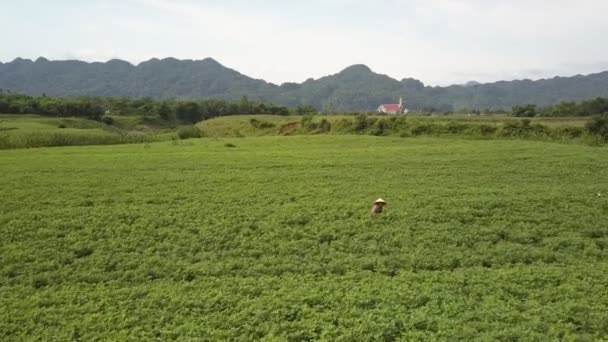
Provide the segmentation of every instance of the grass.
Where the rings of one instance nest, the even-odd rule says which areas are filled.
[[[600,340],[608,338],[608,199],[608,150],[581,145],[514,140],[474,140],[321,135],[316,136],[204,139],[136,145],[71,147],[0,151],[0,235],[0,340],[288,340],[292,341],[317,340]],[[380,196],[389,201],[385,215],[369,218],[370,203]]]
[[[277,127],[288,124],[292,122],[298,122],[302,117],[294,116],[253,115],[240,115],[236,116],[230,116],[220,117],[204,121],[197,125],[205,137],[233,137],[252,136],[277,135]],[[273,127],[261,127],[251,120],[264,123],[271,123]]]
[[[411,116],[403,117],[381,116],[368,116],[364,118],[355,116],[320,116],[304,118],[300,116],[243,116],[220,117],[201,122],[197,125],[205,137],[228,137],[288,135],[331,134],[337,135],[352,134],[384,135],[405,137],[414,136],[455,136],[479,139],[524,139],[563,142],[581,142],[589,144],[600,144],[601,141],[587,133],[584,126],[590,118],[536,118],[532,119],[514,118],[501,115],[491,116],[471,116],[463,115],[441,116]]]
[[[29,148],[34,147],[57,146],[100,145],[116,144],[139,143],[167,140],[175,137],[173,130],[166,127],[161,127],[153,122],[149,123],[138,117],[131,117],[111,116],[114,122],[113,126],[100,122],[79,118],[62,118],[46,117],[35,115],[8,115],[2,114],[0,118],[0,149]]]
[[[26,148],[52,146],[70,146],[144,143],[167,140],[206,137],[231,137],[287,135],[331,134],[335,135],[354,134],[384,135],[405,137],[414,136],[455,136],[479,139],[524,139],[566,142],[579,142],[598,145],[605,143],[602,139],[589,135],[583,126],[590,119],[586,118],[535,118],[531,120],[511,118],[504,116],[471,116],[463,115],[441,116],[410,116],[401,118],[386,116],[370,116],[364,119],[354,116],[322,116],[314,117],[258,115],[228,116],[204,121],[194,126],[180,126],[173,122],[165,121],[157,117],[107,115],[111,124],[76,118],[54,118],[31,115],[0,115],[0,149]]]

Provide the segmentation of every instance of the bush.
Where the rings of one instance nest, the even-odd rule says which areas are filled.
[[[536,116],[537,112],[536,105],[528,104],[530,105],[520,106],[514,106],[512,109],[512,115],[518,117],[532,117]]]
[[[360,132],[366,129],[370,126],[370,124],[365,114],[360,114],[356,116],[355,123],[355,131]]]
[[[547,137],[551,135],[551,130],[546,126],[539,124],[531,124],[531,120],[525,119],[520,122],[514,121],[509,121],[505,123],[499,132],[501,136],[512,137],[537,137],[542,136]]]
[[[195,126],[182,126],[177,130],[177,134],[178,138],[182,140],[194,138],[198,138],[202,137],[202,135],[199,129]]]
[[[486,136],[495,134],[498,129],[496,126],[486,125],[480,125],[479,128],[480,134]]]
[[[378,119],[373,126],[373,128],[370,135],[381,136],[386,134],[387,127],[388,125],[386,120],[384,119]]]
[[[556,132],[558,136],[560,136],[568,138],[578,138],[582,136],[584,132],[583,128],[577,127],[561,127],[563,128],[559,128]]]
[[[472,124],[460,123],[452,121],[445,126],[449,134],[460,134],[464,133],[470,129]]]
[[[256,128],[261,129],[270,128],[274,128],[276,124],[269,122],[257,120],[256,118],[251,118],[250,121],[251,125]]]
[[[306,115],[301,118],[301,127],[304,129],[311,129],[313,124],[313,116],[311,115]]]
[[[108,116],[103,116],[101,119],[101,121],[107,125],[113,125],[114,123],[114,119],[112,117]]]
[[[314,116],[310,115],[306,115],[302,117],[300,124],[303,130],[309,132],[318,134],[319,133],[328,133],[331,129],[331,124],[326,118],[322,119],[319,123],[313,122]]]
[[[341,119],[334,121],[333,127],[334,125],[335,130],[344,133],[351,133],[353,130],[354,123],[352,119],[341,118]]]
[[[499,132],[500,136],[520,136],[522,132],[522,127],[519,122],[515,121],[509,121],[504,123]]]
[[[433,133],[434,129],[433,128],[434,124],[422,124],[412,127],[411,132],[413,136],[425,135],[429,135]]]
[[[408,119],[404,116],[394,116],[389,119],[391,126],[392,129],[398,131],[406,130],[409,126]]]
[[[541,124],[533,124],[529,126],[523,126],[526,132],[526,133],[537,136],[549,136],[551,132],[550,128]]]
[[[231,143],[227,143],[223,145],[228,148],[234,148],[237,146]]]
[[[589,133],[598,137],[604,141],[608,141],[608,117],[594,117],[591,121],[586,124],[585,128]]]
[[[63,123],[60,123],[57,127],[61,129],[68,127]]]
[[[331,130],[331,123],[326,119],[322,119],[318,126],[318,129],[319,133],[323,133],[330,132]]]

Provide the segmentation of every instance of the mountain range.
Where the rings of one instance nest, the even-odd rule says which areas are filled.
[[[152,59],[136,65],[116,59],[105,62],[86,62],[73,60],[53,61],[41,57],[34,61],[19,58],[7,63],[0,63],[0,90],[33,95],[45,95],[58,97],[79,96],[101,96],[166,99],[172,98],[237,100],[246,95],[250,99],[292,107],[300,105],[312,105],[322,111],[370,111],[385,103],[396,103],[400,96],[404,98],[406,107],[413,110],[430,109],[449,111],[463,109],[510,109],[513,105],[534,104],[541,106],[552,105],[564,101],[579,101],[597,97],[608,97],[608,71],[584,76],[556,77],[549,79],[504,81],[482,84],[475,82],[444,87],[425,86],[421,81],[410,78],[399,80],[374,72],[365,65],[353,65],[335,74],[317,79],[309,79],[301,83],[286,83],[278,85],[249,77],[229,68],[210,58],[199,60],[179,60],[174,58]]]

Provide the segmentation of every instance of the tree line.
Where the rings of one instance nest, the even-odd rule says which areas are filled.
[[[58,117],[80,117],[99,121],[106,115],[135,115],[147,117],[159,117],[167,121],[173,121],[181,123],[193,123],[219,116],[238,115],[244,114],[299,115],[316,114],[317,110],[314,106],[304,105],[293,108],[271,104],[267,104],[251,100],[244,96],[240,101],[215,100],[185,100],[181,99],[159,100],[148,98],[133,99],[129,98],[105,97],[89,97],[59,98],[43,96],[33,96],[4,92],[0,92],[0,113],[9,114],[34,114]],[[562,102],[557,105],[542,107],[530,104],[512,107],[510,114],[517,117],[533,117],[537,116],[548,117],[583,116],[608,116],[608,98],[597,98],[580,102]],[[482,114],[489,115],[510,113],[503,110],[474,110],[442,111],[427,107],[426,111],[415,111],[419,112],[448,114],[455,113]]]
[[[535,105],[530,104],[521,106],[514,106],[512,109],[512,115],[518,117],[533,117],[537,116],[546,117],[589,116],[608,116],[608,99],[602,97],[576,103],[564,101],[557,105],[543,107],[539,108]]]
[[[292,112],[287,107],[257,102],[244,97],[239,101],[234,102],[222,100],[155,100],[148,98],[137,99],[119,98],[86,97],[68,98],[55,98],[44,96],[35,97],[26,95],[5,93],[0,95],[0,113],[11,114],[34,114],[58,117],[80,117],[100,121],[106,115],[125,115],[156,116],[168,121],[176,121],[182,123],[193,123],[219,116],[247,114],[259,114],[288,115]],[[294,109],[296,113],[311,109],[307,107]]]

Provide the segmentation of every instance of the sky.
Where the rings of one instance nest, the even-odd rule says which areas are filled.
[[[398,79],[413,77],[429,85],[461,84],[472,80],[483,82],[518,79],[535,79],[593,73],[608,70],[608,19],[608,0],[313,0],[297,1],[275,0],[69,0],[38,1],[30,0],[0,0],[0,29],[1,34],[0,62],[8,62],[17,57],[35,59],[42,56],[52,60],[77,59],[88,61],[104,61],[117,58],[136,64],[154,57],[159,58],[202,59],[210,57],[229,67],[249,76],[275,83],[298,82],[335,73],[353,64],[365,64],[376,72]]]

